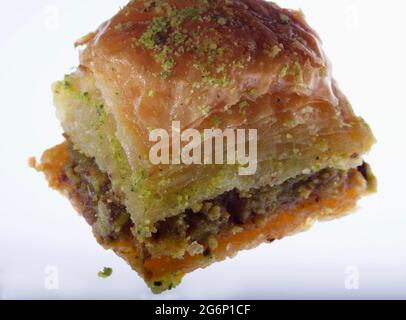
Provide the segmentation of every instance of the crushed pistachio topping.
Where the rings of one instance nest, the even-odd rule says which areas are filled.
[[[217,4],[206,0],[194,0],[190,6],[180,9],[163,0],[144,1],[144,12],[153,12],[157,15],[149,21],[143,34],[138,38],[132,38],[131,47],[137,49],[142,48],[153,52],[153,58],[161,68],[159,75],[162,79],[169,79],[177,66],[181,64],[177,58],[187,54],[192,54],[195,63],[194,67],[203,75],[199,87],[208,86],[227,87],[230,82],[230,76],[226,73],[231,69],[244,68],[257,48],[255,41],[251,41],[247,46],[247,56],[240,61],[230,64],[224,62],[236,48],[241,48],[237,40],[231,43],[224,41],[226,33],[222,32],[222,29],[228,28],[233,18],[231,11],[216,10]],[[115,29],[119,31],[129,27],[125,24],[118,24]],[[154,77],[159,74],[153,72]]]
[[[100,278],[104,278],[104,279],[108,278],[112,275],[113,271],[113,269],[108,267],[104,267],[103,271],[99,272],[98,271],[98,275]]]
[[[140,167],[132,174],[131,179],[132,183],[131,184],[131,191],[134,192],[138,193],[140,197],[144,199],[149,198],[152,194],[151,190],[147,187],[145,183],[146,179],[146,173],[144,169]]]
[[[208,106],[198,106],[198,110],[200,111],[203,116],[207,117],[209,114],[210,110]]]
[[[152,98],[153,96],[154,98],[154,92],[152,89],[148,91],[147,96]]]
[[[293,66],[294,73],[295,77],[297,83],[303,83],[303,71],[301,66],[299,62],[296,61]]]
[[[271,49],[267,49],[265,52],[269,58],[270,57],[271,59],[275,59],[279,54],[280,53],[283,51],[281,47],[278,45],[274,45]]]
[[[289,69],[289,65],[287,65],[283,67],[280,72],[279,75],[280,78],[285,78],[287,76]]]
[[[64,91],[87,106],[95,109],[99,120],[102,123],[106,121],[108,117],[108,115],[104,108],[104,104],[100,103],[96,98],[92,97],[90,93],[86,91],[82,93],[79,88],[75,88],[71,80],[69,75],[65,75],[64,80],[58,82],[56,85],[54,90],[57,95],[62,91]]]
[[[125,180],[127,175],[128,163],[122,147],[119,141],[116,137],[110,137],[110,143],[113,161],[116,162],[119,168],[120,172],[121,179]]]
[[[89,105],[87,106],[91,105],[91,98],[89,93],[88,92],[84,92],[83,95],[83,99],[86,105]]]
[[[282,79],[289,75],[293,76],[297,85],[303,84],[304,80],[304,75],[303,70],[301,64],[297,61],[294,62],[286,65],[280,70],[279,77]]]
[[[223,17],[218,17],[217,19],[217,23],[219,23],[221,25],[226,25],[227,23],[227,19]]]
[[[127,23],[120,22],[122,23],[118,23],[114,28],[116,32],[120,32],[131,27],[132,25],[132,23],[130,22],[125,22]]]
[[[167,178],[169,179],[164,179],[159,182],[158,185],[158,186],[162,188],[166,188],[166,187],[170,186],[171,182],[171,179]]]
[[[63,85],[64,90],[65,89],[69,89],[71,88],[71,84],[69,80],[69,76],[67,75],[66,74],[62,83]]]
[[[248,102],[244,100],[245,101],[241,101],[238,106],[241,113],[242,112],[243,112],[249,104],[248,103]]]
[[[213,122],[214,126],[218,127],[219,126],[223,123],[222,117],[221,119],[219,116],[214,116],[213,118]]]
[[[290,21],[290,17],[288,15],[284,14],[280,14],[280,18],[283,23],[289,23]]]
[[[183,28],[183,26],[186,22],[198,20],[207,9],[203,6],[189,7],[179,10],[172,7],[164,1],[156,1],[154,2],[146,2],[145,5],[149,8],[153,6],[157,14],[164,14],[153,18],[147,29],[140,38],[138,42],[144,49],[153,50],[155,59],[162,67],[161,78],[166,79],[170,76],[173,69],[176,65],[174,57],[184,53],[185,49],[184,45],[189,37]],[[137,40],[134,40],[132,46],[137,48]]]
[[[98,104],[94,107],[96,108],[96,112],[100,121],[103,122],[105,122],[107,119],[107,114],[104,108],[104,104]]]

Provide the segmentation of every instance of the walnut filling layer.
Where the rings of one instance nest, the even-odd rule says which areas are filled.
[[[199,204],[179,215],[157,223],[155,232],[151,238],[144,239],[142,244],[144,257],[157,257],[167,255],[175,257],[182,257],[186,252],[190,255],[209,254],[211,249],[215,249],[217,242],[216,237],[222,233],[237,233],[241,231],[243,226],[248,223],[259,223],[282,207],[288,207],[310,197],[317,199],[321,193],[330,192],[338,185],[346,181],[348,177],[348,172],[332,169],[325,169],[315,174],[299,176],[280,185],[271,187],[267,186],[247,192],[241,192],[235,189],[216,198]],[[121,203],[120,197],[112,191],[110,180],[108,176],[100,171],[93,159],[89,158],[74,150],[69,143],[69,158],[64,170],[66,177],[74,187],[75,192],[74,197],[84,204],[82,214],[93,228],[98,237],[107,244],[118,239],[134,239],[132,232],[135,228],[125,207]],[[368,181],[366,167],[359,167],[360,171]]]

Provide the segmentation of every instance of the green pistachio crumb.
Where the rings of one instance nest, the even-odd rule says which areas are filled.
[[[214,116],[213,118],[213,122],[216,127],[217,127],[222,124],[223,120],[218,116]]]
[[[158,40],[157,35],[162,35],[167,33],[168,29],[168,24],[167,20],[163,17],[158,16],[160,17],[155,17],[150,24],[146,32],[142,35],[140,39],[140,43],[147,49],[153,49],[158,45],[157,40]]]
[[[286,77],[286,74],[287,76],[289,70],[289,66],[287,65],[285,66],[284,66],[281,70],[279,74],[279,77],[282,78]]]
[[[108,278],[112,275],[113,271],[113,269],[112,268],[104,267],[103,271],[99,272],[98,275],[100,278],[104,278],[104,279]]]
[[[105,109],[104,111],[104,106],[103,104],[100,104],[96,105],[96,112],[98,116],[100,121],[104,122],[106,120],[107,116]]]
[[[175,62],[173,58],[170,58],[164,62],[162,66],[163,70],[162,75],[161,73],[162,78],[166,79],[170,74],[175,65]]]
[[[284,14],[280,14],[280,18],[283,23],[288,23],[290,21],[290,17],[288,15]]]
[[[240,111],[244,111],[247,106],[248,106],[248,102],[247,101],[243,101],[239,103],[239,109]]]
[[[302,68],[299,62],[295,62],[293,67],[294,69],[294,71],[296,82],[301,83],[303,82],[303,73]]]
[[[217,20],[217,22],[221,25],[226,25],[227,23],[227,19],[223,17],[219,17]]]
[[[86,105],[89,106],[91,105],[91,98],[89,92],[84,92],[83,95],[83,99]]]
[[[69,80],[69,76],[67,75],[66,74],[62,83],[65,90],[66,89],[71,89],[71,84]]]
[[[276,58],[282,50],[278,45],[274,45],[272,48],[272,49],[267,51],[267,55],[272,59]]]

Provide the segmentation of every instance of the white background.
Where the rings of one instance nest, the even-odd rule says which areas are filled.
[[[235,258],[188,275],[181,286],[175,290],[157,297],[151,295],[141,279],[119,258],[97,245],[86,222],[74,212],[67,200],[48,188],[44,178],[27,166],[27,159],[62,141],[62,131],[56,119],[51,96],[50,85],[77,65],[77,54],[72,45],[76,39],[94,29],[103,21],[113,15],[127,0],[26,0],[22,1],[0,0],[0,96],[1,100],[0,135],[0,299],[60,298],[121,298],[138,299],[161,298],[175,299],[294,298],[406,298],[406,172],[405,168],[406,106],[406,65],[405,22],[406,2],[401,0],[372,1],[362,0],[323,0],[279,1],[280,5],[293,8],[302,8],[309,22],[320,34],[324,42],[325,50],[333,63],[335,76],[357,112],[370,123],[379,142],[368,157],[379,180],[379,194],[360,201],[360,209],[354,214],[340,220],[316,225],[311,231],[242,253]],[[51,266],[58,268],[59,290],[47,290],[45,283],[47,269]],[[347,270],[359,272],[359,290],[346,289]],[[115,270],[111,278],[104,280],[98,278],[96,273],[106,265]]]

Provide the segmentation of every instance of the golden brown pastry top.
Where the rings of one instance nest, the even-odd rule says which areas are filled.
[[[147,139],[148,130],[155,128],[170,129],[172,120],[180,120],[183,127],[198,127],[208,118],[244,101],[254,101],[260,96],[282,92],[285,96],[291,94],[309,97],[309,103],[323,100],[338,107],[338,101],[333,92],[329,65],[322,51],[319,38],[304,20],[302,13],[279,8],[276,4],[259,0],[200,0],[140,1],[132,1],[114,17],[105,23],[95,32],[79,40],[77,45],[87,45],[81,56],[81,65],[84,70],[89,70],[93,73],[107,103],[108,111],[114,115],[118,125],[118,135],[125,149],[138,149],[138,154],[127,152],[132,166],[147,149],[141,150]]]

